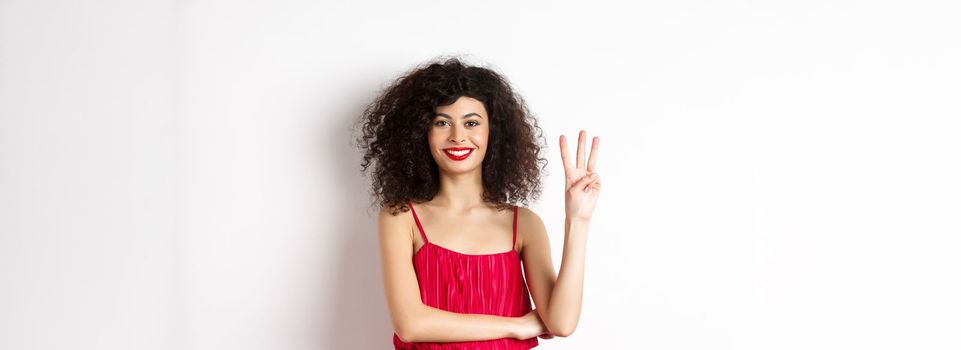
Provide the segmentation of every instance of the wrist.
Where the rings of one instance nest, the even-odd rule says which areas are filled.
[[[518,339],[520,333],[519,330],[522,325],[521,321],[523,317],[511,317],[509,318],[507,334],[509,338]]]
[[[568,223],[589,224],[591,220],[590,218],[584,218],[578,217],[566,216],[565,218],[565,222]]]

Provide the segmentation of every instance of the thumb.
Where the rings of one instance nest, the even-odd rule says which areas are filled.
[[[599,175],[597,173],[593,173],[593,174],[583,177],[574,184],[571,188],[583,191],[587,188],[588,184],[589,185],[597,179]]]

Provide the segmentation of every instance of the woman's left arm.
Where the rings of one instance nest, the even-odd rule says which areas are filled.
[[[586,239],[589,221],[565,219],[565,241],[559,275],[555,274],[547,232],[541,219],[533,211],[525,210],[529,216],[526,227],[518,228],[524,230],[524,240],[523,257],[526,280],[538,314],[551,335],[563,337],[571,335],[578,324],[582,303]]]
[[[542,220],[530,210],[524,210],[525,215],[523,256],[526,279],[539,316],[550,333],[557,336],[566,337],[573,333],[578,323],[582,304],[584,273],[587,235],[591,219],[600,191],[600,179],[595,170],[599,138],[595,137],[592,143],[590,156],[585,165],[584,148],[586,132],[582,130],[579,136],[576,165],[568,161],[566,140],[564,136],[560,137],[560,148],[566,176],[565,201],[566,213],[564,235],[564,243],[560,271],[555,275],[547,232]]]

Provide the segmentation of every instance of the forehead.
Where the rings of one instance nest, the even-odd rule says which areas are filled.
[[[458,118],[470,113],[475,113],[486,117],[487,113],[483,103],[473,98],[461,96],[455,102],[449,105],[442,106],[438,106],[435,112],[439,114],[442,113],[453,117]]]

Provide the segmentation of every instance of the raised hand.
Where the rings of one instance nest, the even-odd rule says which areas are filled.
[[[566,139],[564,135],[560,135],[560,150],[565,172],[565,204],[567,219],[573,219],[590,220],[596,204],[601,188],[600,178],[595,169],[599,144],[599,137],[595,136],[592,141],[591,151],[585,164],[584,154],[586,131],[581,130],[579,134],[576,158],[576,163],[572,164],[569,158]]]

